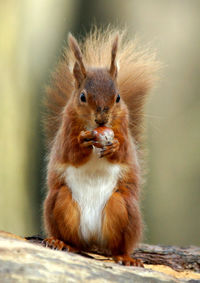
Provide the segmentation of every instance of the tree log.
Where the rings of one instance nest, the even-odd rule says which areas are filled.
[[[63,251],[56,251],[42,246],[42,237],[28,237],[25,239],[9,233],[0,232],[0,282],[79,282],[134,282],[138,283],[147,282],[159,283],[164,282],[168,283],[173,282],[200,282],[200,275],[199,271],[200,263],[200,248],[196,247],[183,248],[175,247],[152,246],[143,244],[134,252],[133,257],[143,259],[145,268],[121,266],[114,263],[111,258],[102,255],[91,253],[81,253],[81,255],[74,254]]]
[[[145,244],[140,244],[139,248],[134,251],[133,257],[140,259],[146,264],[155,265],[164,265],[168,266],[177,271],[190,270],[200,273],[200,247],[191,246],[186,248],[182,247],[172,246],[151,245]],[[81,253],[81,255],[101,260],[111,260],[111,258],[96,254],[92,253]],[[41,244],[43,239],[38,236],[33,236],[31,237],[26,237],[26,239],[34,243]]]

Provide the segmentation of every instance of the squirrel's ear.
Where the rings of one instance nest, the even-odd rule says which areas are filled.
[[[74,75],[76,71],[77,72],[78,68],[82,74],[83,78],[87,77],[86,76],[86,70],[82,60],[82,53],[78,44],[76,40],[71,34],[71,32],[68,37],[68,41],[70,48],[72,51],[77,61],[76,63],[75,61],[74,70]]]
[[[113,79],[115,79],[117,75],[117,71],[116,56],[117,51],[118,47],[118,34],[117,34],[114,40],[112,45],[111,56],[111,61],[110,70],[109,70],[111,75]]]
[[[79,88],[81,84],[85,77],[82,72],[80,66],[78,62],[76,61],[74,65],[73,72],[73,74],[76,80],[76,87]]]

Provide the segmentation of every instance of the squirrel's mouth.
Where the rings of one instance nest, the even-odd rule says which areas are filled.
[[[86,128],[87,131],[93,131],[95,128],[100,127],[106,127],[111,128],[111,125],[107,123],[98,124],[96,123],[91,124],[93,125],[88,125]]]
[[[105,126],[106,124],[106,122],[103,122],[96,120],[95,121],[98,127],[99,126]]]
[[[86,128],[85,126],[86,130],[91,131],[98,127],[111,127],[111,123],[109,122],[112,122],[108,119],[99,119],[96,118],[93,120],[94,119],[86,121],[88,122]]]
[[[107,126],[108,123],[108,119],[103,117],[101,118],[95,118],[96,127],[97,126]]]

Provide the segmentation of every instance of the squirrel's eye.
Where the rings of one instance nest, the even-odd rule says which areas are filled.
[[[83,91],[80,95],[80,99],[82,103],[83,101],[85,104],[86,100],[86,97],[84,92]]]
[[[120,95],[118,94],[116,99],[116,103],[119,103],[120,99]]]

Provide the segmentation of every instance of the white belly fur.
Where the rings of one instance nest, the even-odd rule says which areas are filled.
[[[66,170],[66,182],[72,192],[72,196],[74,200],[78,203],[81,212],[80,225],[80,230],[81,234],[85,241],[88,241],[92,235],[97,235],[99,241],[101,238],[101,229],[102,211],[106,203],[110,197],[115,187],[119,177],[120,171],[120,165],[110,163],[104,158],[99,158],[96,151],[94,150],[90,160],[85,164],[77,168],[70,165]]]

